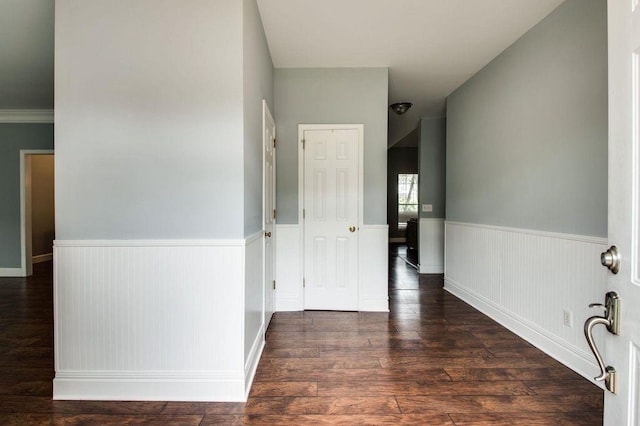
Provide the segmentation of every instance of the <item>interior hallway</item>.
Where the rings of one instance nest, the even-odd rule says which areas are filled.
[[[52,262],[34,265],[34,276],[30,278],[0,278],[0,424],[276,424],[447,424],[598,425],[602,423],[602,391],[474,309],[442,290],[442,275],[420,276],[398,256],[398,246],[390,248],[390,313],[314,312],[275,313],[268,333],[267,344],[247,403],[111,402],[81,401],[52,401],[53,355]]]

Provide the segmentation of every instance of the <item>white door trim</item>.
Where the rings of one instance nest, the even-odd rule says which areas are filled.
[[[299,124],[298,129],[298,221],[300,227],[299,238],[300,256],[299,261],[301,266],[300,271],[300,285],[303,286],[304,274],[304,262],[305,258],[304,247],[304,222],[303,218],[304,200],[304,151],[303,146],[304,132],[308,130],[329,130],[333,129],[340,130],[345,130],[354,129],[358,130],[358,211],[357,228],[363,227],[364,195],[364,124]],[[304,302],[304,287],[302,293]]]
[[[20,217],[21,225],[21,259],[20,276],[28,276],[32,275],[32,262],[31,243],[30,239],[31,233],[31,222],[30,205],[27,205],[27,199],[31,197],[29,190],[26,186],[26,174],[30,170],[27,170],[27,156],[32,155],[49,155],[54,154],[54,150],[30,150],[20,150]]]

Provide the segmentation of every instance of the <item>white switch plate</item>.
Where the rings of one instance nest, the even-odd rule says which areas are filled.
[[[422,212],[432,212],[433,210],[433,205],[431,204],[423,204],[422,207]]]

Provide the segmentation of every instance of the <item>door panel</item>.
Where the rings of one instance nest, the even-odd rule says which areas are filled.
[[[357,260],[358,251],[357,236],[359,193],[359,147],[360,135],[358,129],[323,129],[304,131],[304,235],[305,309],[344,310],[358,310],[358,279]]]
[[[264,159],[263,194],[263,210],[264,248],[264,318],[265,333],[275,309],[275,252],[276,224],[275,187],[276,183],[275,178],[275,170],[276,152],[275,145],[276,133],[275,123],[266,103],[263,101],[263,113],[264,133],[263,137]]]
[[[608,231],[610,244],[617,246],[621,259],[619,273],[608,272],[608,291],[615,291],[620,299],[620,328],[617,336],[606,332],[605,340],[604,363],[615,368],[617,380],[616,394],[606,391],[604,425],[637,425],[640,420],[638,409],[640,373],[639,361],[640,335],[640,281],[638,275],[640,264],[638,255],[639,227],[638,207],[640,182],[639,140],[640,70],[638,56],[640,49],[640,14],[637,1],[608,0],[609,59],[609,186]]]

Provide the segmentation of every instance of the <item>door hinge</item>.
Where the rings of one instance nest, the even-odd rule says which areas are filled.
[[[276,148],[276,138],[273,138],[273,148]]]
[[[305,219],[305,209],[303,209],[302,214],[302,218]]]
[[[275,290],[276,288],[276,282],[274,279],[272,282],[272,289]]]
[[[305,143],[306,143],[305,139],[302,139],[302,147],[304,151],[305,148]]]
[[[273,213],[273,218],[275,221],[276,217],[276,211],[274,208]]]
[[[303,278],[303,288],[307,287],[306,286],[305,278]]]

